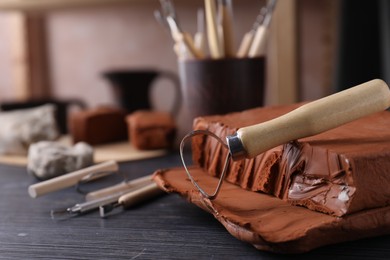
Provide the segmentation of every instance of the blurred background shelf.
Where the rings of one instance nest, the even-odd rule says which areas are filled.
[[[160,8],[158,1],[122,0],[6,0],[0,2],[0,37],[4,35],[7,40],[0,48],[5,54],[3,65],[10,73],[0,73],[0,99],[9,98],[23,99],[59,96],[67,97],[79,93],[79,88],[84,88],[89,95],[85,95],[87,104],[94,105],[98,102],[103,103],[113,102],[105,89],[105,84],[99,75],[104,68],[127,67],[155,67],[177,72],[177,64],[170,37],[153,17],[153,11]],[[272,25],[268,54],[266,104],[283,104],[295,102],[297,98],[298,71],[297,34],[297,0],[280,0],[276,9]],[[244,33],[250,30],[255,17],[266,1],[245,0],[234,2],[236,48]],[[193,0],[189,1],[174,1],[183,28],[193,34],[196,29],[196,12],[199,7],[203,7],[203,1]],[[93,85],[103,89],[100,95],[94,89]],[[91,64],[89,58],[98,61]],[[9,81],[2,84],[2,80]]]
[[[177,72],[177,61],[170,35],[154,18],[153,11],[160,8],[159,0],[1,0],[0,8],[0,100],[49,97],[60,98],[71,98],[81,96],[90,107],[102,104],[111,104],[115,102],[107,82],[102,76],[103,72],[114,69],[151,68]],[[372,0],[369,5],[363,5],[368,1],[342,0],[279,0],[275,12],[271,26],[267,52],[266,91],[265,105],[287,104],[320,98],[344,87],[348,87],[378,77],[390,80],[390,52],[388,47],[390,42],[390,15],[390,1]],[[236,49],[243,36],[251,27],[256,16],[266,0],[242,0],[233,2],[234,12],[234,26]],[[193,35],[196,30],[196,13],[198,8],[203,6],[203,1],[199,0],[174,0],[181,27]],[[158,105],[171,104],[169,98],[170,94],[163,85],[153,96]],[[363,15],[371,19],[359,19]],[[183,115],[179,114],[179,125]]]
[[[111,104],[115,103],[107,83],[100,75],[105,71],[119,68],[155,68],[177,73],[177,62],[170,36],[154,18],[153,11],[160,8],[160,1],[120,0],[0,0],[0,37],[6,39],[0,46],[0,100],[9,99],[24,100],[34,98],[73,98],[83,92],[82,96],[88,105]],[[267,57],[265,105],[286,104],[294,103],[300,99],[300,56],[299,43],[301,18],[299,14],[306,9],[307,1],[299,0],[279,0],[271,26]],[[234,28],[236,49],[244,34],[250,30],[254,20],[266,0],[234,1]],[[196,30],[196,13],[198,8],[203,7],[203,1],[196,0],[174,1],[181,26],[193,35]],[[165,86],[160,86],[154,95],[157,105],[171,104]],[[321,23],[317,23],[317,35],[321,36],[324,30],[330,30]],[[184,113],[179,113],[178,122],[179,128],[185,117]],[[316,94],[316,86],[310,88],[318,97],[323,95],[322,90]],[[318,57],[322,55],[321,46],[316,49]],[[306,49],[314,48],[307,44]],[[314,80],[322,81],[321,77]],[[322,61],[327,57],[321,56]],[[324,3],[329,0],[320,0]]]

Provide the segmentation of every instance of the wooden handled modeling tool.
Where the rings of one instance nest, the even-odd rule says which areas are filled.
[[[264,25],[260,25],[257,29],[255,34],[254,34],[252,42],[248,52],[248,57],[254,58],[253,57],[263,56],[266,52],[266,46],[268,35],[268,29]]]
[[[61,209],[51,210],[51,216],[53,220],[63,220],[72,217],[78,216],[92,211],[101,207],[105,207],[105,211],[111,211],[118,203],[125,207],[129,207],[133,204],[144,201],[152,196],[157,195],[157,191],[162,192],[151,179],[151,175],[143,177],[124,183],[128,185],[116,185],[95,192],[95,194],[84,202],[78,203],[73,206]]]
[[[216,5],[215,0],[205,0],[205,12],[206,16],[207,32],[208,39],[210,52],[211,57],[215,59],[221,58],[224,56],[222,51],[220,39],[218,31],[217,20],[216,9]]]
[[[227,137],[227,141],[233,161],[245,158],[253,158],[259,154],[279,145],[290,141],[318,134],[376,112],[382,111],[386,109],[390,106],[390,90],[386,83],[382,80],[376,79],[318,100],[312,102],[304,105],[278,118],[259,124],[246,127],[240,129],[233,135]]]
[[[270,24],[274,9],[277,1],[275,0],[270,0],[267,5],[267,12],[264,18],[264,20],[258,27],[255,34],[249,50],[248,55],[250,57],[255,57],[262,56],[265,54],[266,50],[266,45],[268,38],[268,28]]]
[[[250,31],[246,33],[245,33],[240,44],[239,48],[237,52],[237,57],[239,58],[243,58],[247,56],[248,55],[249,49],[253,40],[253,39],[255,32],[256,31]]]
[[[163,192],[156,183],[153,182],[143,186],[120,197],[116,203],[109,204],[100,206],[100,217],[106,217],[109,213],[112,214],[113,210],[121,207],[126,209],[153,198],[159,195],[163,194]]]
[[[195,47],[203,53],[206,53],[206,44],[205,39],[206,39],[204,31],[205,30],[204,21],[204,13],[203,9],[199,8],[197,12],[197,31],[194,37],[194,43]]]
[[[204,54],[198,49],[195,46],[192,38],[190,34],[182,31],[181,30],[178,26],[175,20],[170,16],[169,15],[166,19],[169,25],[171,31],[172,37],[178,45],[182,43],[185,46],[187,50],[193,57],[198,58],[204,58]]]
[[[205,197],[209,199],[214,199],[217,195],[220,189],[230,158],[234,160],[238,160],[246,158],[252,158],[272,148],[294,140],[315,135],[371,114],[382,111],[390,107],[390,89],[384,81],[376,79],[304,105],[284,115],[269,121],[254,125],[241,128],[234,134],[227,137],[227,145],[217,136],[213,133],[202,130],[194,131],[185,136],[180,145],[180,152],[183,164],[188,176],[192,182]],[[183,155],[184,141],[196,135],[208,135],[216,139],[225,147],[229,149],[221,175],[216,189],[213,194],[209,194],[202,189],[192,177],[185,164]]]
[[[76,171],[45,181],[35,184],[29,186],[28,191],[29,195],[33,198],[52,192],[56,191],[73,186],[80,182],[84,178],[93,174],[98,173],[110,173],[118,171],[118,164],[114,161],[109,161],[98,164]]]
[[[231,0],[220,0],[220,4],[219,8],[222,30],[223,40],[222,38],[223,45],[223,49],[225,57],[232,57],[235,55],[234,50],[234,44],[233,35],[234,37],[233,28],[233,22],[232,5]]]
[[[239,48],[237,52],[237,56],[238,58],[242,58],[247,57],[253,41],[253,39],[260,25],[264,22],[265,16],[267,13],[267,9],[266,7],[262,7],[259,13],[256,17],[255,21],[252,26],[251,30],[249,32],[245,33],[240,44]]]
[[[128,181],[125,181],[115,185],[87,193],[84,200],[89,201],[94,200],[111,195],[112,194],[123,192],[127,192],[131,189],[138,188],[144,186],[153,182],[151,174],[146,176],[142,177]]]

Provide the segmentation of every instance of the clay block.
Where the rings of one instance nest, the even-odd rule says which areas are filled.
[[[137,148],[141,150],[163,149],[172,147],[176,131],[176,125],[173,118],[169,113],[152,111],[143,110],[139,110],[127,116],[126,119],[128,127],[128,134],[130,138],[130,142]]]
[[[81,142],[85,142],[91,145],[101,144],[119,141],[127,139],[127,128],[125,120],[126,112],[122,109],[111,107],[100,107],[72,113],[69,118],[70,135],[71,135],[74,143]]]
[[[154,176],[155,181],[168,192],[178,193],[189,201],[214,215],[234,237],[249,243],[261,250],[283,253],[302,253],[321,246],[368,237],[390,234],[390,140],[390,111],[383,111],[315,136],[294,141],[274,148],[254,158],[230,163],[226,177],[218,196],[214,201],[204,197],[189,180],[183,167],[157,171]],[[296,105],[253,109],[234,114],[199,117],[194,122],[194,129],[209,130],[223,139],[242,127],[266,121],[286,113],[300,105]],[[197,136],[192,143],[194,166],[190,168],[190,172],[203,189],[213,191],[216,186],[228,151],[213,139],[205,136]]]
[[[236,185],[226,182],[222,186],[220,193],[216,199],[211,201],[203,197],[188,179],[185,170],[181,167],[176,169],[160,170],[154,174],[154,179],[161,188],[168,192],[178,193],[190,202],[211,213],[218,221],[222,223],[228,232],[238,239],[249,243],[260,250],[282,253],[303,253],[321,246],[370,237],[390,234],[390,206],[364,210],[342,217],[337,217],[307,209],[307,208],[294,206],[287,202],[267,194],[246,190]],[[194,167],[190,171],[200,185],[206,188],[216,186],[218,179],[209,175],[202,168]]]
[[[388,206],[390,202],[390,140],[390,112],[383,111],[309,138],[302,139],[276,147],[254,158],[230,163],[226,178],[228,182],[236,184],[245,189],[266,193],[288,202],[293,205],[299,205],[314,210],[337,216],[342,216],[367,209]],[[238,128],[266,121],[290,111],[298,106],[297,105],[254,109],[222,116],[210,116],[197,118],[194,123],[194,129],[206,129],[218,135],[224,140],[226,136],[235,132]],[[193,156],[194,162],[212,176],[217,176],[221,173],[225,156],[228,151],[215,141],[208,137],[198,136],[193,143]]]

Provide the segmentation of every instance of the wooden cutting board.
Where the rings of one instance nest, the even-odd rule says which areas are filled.
[[[114,160],[118,162],[132,161],[157,157],[165,155],[168,151],[164,149],[154,150],[139,150],[134,147],[130,142],[126,141],[120,141],[122,142],[111,143],[100,145],[93,146],[94,150],[94,159],[95,163],[98,163],[110,160]],[[27,156],[21,155],[0,155],[0,163],[5,164],[23,166],[27,166]],[[58,141],[64,144],[70,146],[72,145],[71,138],[68,136],[64,136]]]

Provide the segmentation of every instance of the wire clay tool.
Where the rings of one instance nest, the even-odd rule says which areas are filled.
[[[255,57],[264,55],[266,51],[266,44],[268,36],[268,28],[270,24],[273,13],[273,11],[277,2],[276,0],[270,0],[267,5],[266,9],[266,13],[264,19],[261,24],[257,27],[253,40],[250,46],[250,48],[248,54],[249,57]]]
[[[133,189],[137,188],[142,187],[152,182],[152,175],[148,175],[143,177],[137,178],[133,180],[128,181],[124,181],[114,185],[94,191],[92,191],[86,194],[85,199],[87,201],[95,200],[101,198],[111,195],[111,194],[127,192]]]
[[[154,11],[154,15],[161,24],[161,20],[165,20],[168,27],[171,33],[171,35],[175,43],[174,49],[177,55],[181,58],[185,58],[189,55],[195,58],[204,58],[202,51],[195,47],[194,41],[189,33],[182,31],[177,20],[175,9],[172,2],[168,0],[160,0],[161,5],[162,9],[161,11]]]
[[[235,49],[234,38],[234,21],[232,0],[204,0],[204,9],[198,9],[197,16],[197,30],[193,39],[191,35],[180,28],[173,2],[170,0],[160,0],[161,10],[154,10],[154,18],[169,31],[175,43],[173,48],[179,60],[208,58],[215,59],[230,58],[234,57],[239,58],[252,58],[266,55],[266,45],[268,38],[268,33],[277,0],[268,0],[265,6],[262,7],[254,22],[250,31],[245,33],[237,51]]]
[[[144,202],[153,198],[159,195],[163,194],[163,191],[159,188],[157,184],[153,182],[144,186],[133,191],[131,191],[119,197],[117,201],[110,203],[104,204],[99,207],[100,216],[103,218],[116,213],[121,210],[126,209],[139,204],[139,203]]]
[[[51,211],[51,215],[52,219],[57,220],[61,220],[85,214],[106,205],[112,205],[117,204],[120,199],[122,204],[122,200],[129,201],[126,205],[129,203],[133,203],[140,202],[149,198],[150,195],[157,194],[157,188],[162,194],[162,192],[155,184],[152,180],[150,175],[109,187],[89,193],[87,196],[89,195],[88,199],[84,202],[75,204],[76,205],[66,208],[60,209],[56,209]],[[123,199],[123,197],[129,194],[133,194],[133,197]],[[153,185],[153,189],[149,188]]]
[[[248,56],[248,53],[250,48],[253,41],[254,35],[255,35],[257,30],[263,22],[266,14],[267,13],[267,9],[266,7],[262,7],[254,22],[250,31],[244,34],[243,38],[239,46],[239,48],[237,52],[237,57],[239,58],[243,58]]]
[[[192,131],[184,137],[180,145],[180,153],[182,162],[189,179],[203,196],[211,200],[216,198],[218,194],[231,159],[235,161],[247,158],[252,158],[272,148],[282,144],[302,138],[312,136],[342,125],[373,113],[385,110],[390,107],[390,92],[389,88],[385,82],[379,79],[375,79],[348,89],[323,98],[306,104],[284,115],[266,122],[241,128],[233,135],[227,136],[226,143],[219,137],[213,133],[208,131]],[[197,135],[206,135],[217,140],[230,152],[227,155],[219,181],[215,190],[212,194],[204,191],[192,176],[186,165],[183,154],[185,143]]]
[[[117,201],[119,197],[123,195],[123,193],[115,193],[117,194],[112,194],[108,196],[104,197],[94,200],[84,202],[75,204],[74,206],[62,209],[56,209],[51,211],[51,216],[53,220],[63,220],[90,212],[98,208],[102,205],[108,204]]]

